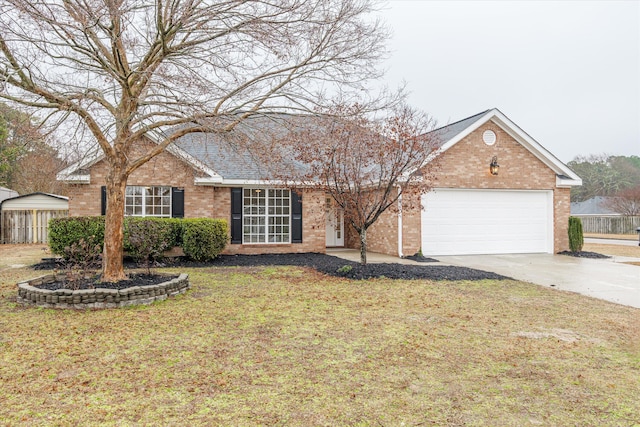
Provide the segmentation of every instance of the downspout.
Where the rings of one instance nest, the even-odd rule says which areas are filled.
[[[403,232],[402,215],[402,194],[400,194],[398,198],[398,233],[398,255],[401,259],[403,256],[403,235],[402,230]]]

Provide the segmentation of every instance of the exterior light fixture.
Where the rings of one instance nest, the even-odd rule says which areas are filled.
[[[493,157],[490,164],[490,173],[495,176],[496,175],[498,175],[500,165],[499,167],[499,165],[497,160],[497,156],[493,156]]]

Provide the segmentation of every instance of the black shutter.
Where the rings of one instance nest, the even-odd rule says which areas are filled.
[[[172,187],[171,190],[172,215],[173,218],[184,218],[184,189],[182,188]]]
[[[231,188],[231,244],[242,244],[242,188]]]
[[[107,195],[106,190],[106,186],[102,186],[101,189],[101,214],[102,216],[106,215]]]
[[[291,211],[292,232],[291,241],[293,243],[302,243],[302,195],[292,190],[291,193],[291,204],[292,202]]]

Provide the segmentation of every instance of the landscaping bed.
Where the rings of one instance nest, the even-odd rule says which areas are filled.
[[[262,266],[275,265],[309,267],[328,275],[359,280],[374,278],[405,279],[450,280],[482,280],[487,279],[498,280],[507,279],[507,277],[493,273],[464,267],[441,265],[410,265],[394,263],[372,263],[365,265],[330,255],[315,253],[305,253],[301,254],[275,254],[253,255],[223,255],[208,263],[196,263],[179,259],[172,262],[171,266],[180,265],[187,267],[212,266]]]
[[[300,254],[273,254],[251,255],[222,255],[209,262],[195,262],[182,257],[176,258],[169,258],[157,263],[156,267],[202,267],[265,266],[274,265],[308,267],[328,275],[359,280],[374,278],[407,279],[450,280],[481,280],[488,279],[497,280],[508,279],[507,277],[493,273],[464,267],[441,265],[409,265],[394,263],[371,263],[366,265],[329,255],[317,253],[304,253]],[[56,259],[48,259],[32,267],[38,270],[61,268]],[[127,267],[136,267],[135,263],[128,262]]]
[[[559,255],[563,255],[581,258],[602,259],[612,258],[610,256],[601,254],[599,253],[587,251],[578,251],[574,252],[570,251],[563,251],[558,253]]]
[[[70,308],[81,309],[104,308],[115,308],[132,305],[149,304],[155,301],[165,300],[167,297],[186,292],[190,287],[188,275],[155,275],[151,276],[136,274],[130,280],[113,283],[101,283],[86,279],[80,283],[69,284],[64,276],[57,274],[51,274],[29,280],[18,284],[18,291],[17,302],[26,305],[35,305],[41,307],[66,309]]]

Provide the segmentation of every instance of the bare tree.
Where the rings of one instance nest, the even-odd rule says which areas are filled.
[[[48,122],[75,122],[97,142],[108,165],[106,225],[103,270],[103,280],[116,281],[125,277],[122,261],[123,243],[124,195],[128,176],[183,135],[193,132],[227,132],[248,117],[267,111],[309,111],[321,104],[326,94],[340,95],[363,90],[368,79],[379,76],[375,64],[384,54],[383,43],[387,36],[386,30],[367,14],[373,10],[369,0],[253,0],[237,1],[159,0],[142,2],[133,0],[0,0],[0,98],[36,109],[49,111]],[[152,134],[159,143],[138,157],[130,156],[133,147]]]
[[[612,196],[605,199],[602,203],[603,206],[610,210],[625,216],[633,216],[640,215],[640,186],[626,189],[619,192]]]
[[[42,192],[63,195],[67,195],[67,186],[63,183],[56,180],[56,175],[67,165],[59,156],[57,151],[49,145],[43,143],[32,148],[18,159],[15,172],[13,178],[13,189],[21,194],[26,194],[36,192]]]
[[[435,162],[427,162],[434,154],[439,142],[437,132],[432,132],[435,123],[425,114],[402,104],[395,107],[386,117],[371,118],[358,106],[332,108],[316,118],[316,127],[292,133],[289,137],[290,149],[297,164],[287,168],[281,178],[294,185],[320,189],[329,194],[343,211],[345,219],[359,235],[361,264],[367,264],[367,231],[386,210],[398,210],[398,200],[402,197],[402,210],[420,209],[420,195],[429,191]],[[286,163],[283,159],[275,164]],[[275,149],[270,155],[274,157]]]
[[[46,146],[44,142],[44,137],[32,119],[29,114],[0,103],[0,186],[7,187],[13,189],[16,187],[16,180],[19,173],[19,164],[21,159],[30,151]],[[14,189],[19,192],[22,193],[19,189]]]

